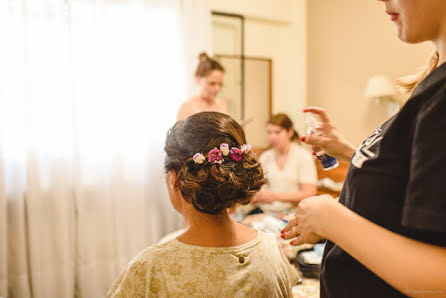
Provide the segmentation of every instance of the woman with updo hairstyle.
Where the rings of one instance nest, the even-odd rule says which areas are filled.
[[[271,147],[261,155],[259,159],[269,182],[268,185],[258,192],[253,201],[260,204],[261,209],[268,209],[276,211],[285,211],[294,207],[303,199],[316,195],[317,187],[317,171],[315,162],[309,150],[303,147],[299,139],[299,135],[293,127],[293,122],[286,114],[280,113],[272,116],[268,121],[266,127],[269,143]]]
[[[266,182],[262,168],[246,142],[245,135],[240,125],[228,115],[216,112],[200,112],[176,123],[168,132],[165,144],[166,156],[165,160],[166,182],[170,199],[173,206],[184,218],[186,228],[183,234],[174,239],[147,248],[132,260],[122,272],[108,293],[108,297],[292,297],[292,288],[298,280],[298,275],[279,248],[275,236],[247,227],[232,220],[226,209],[239,204],[248,204],[255,195]]]
[[[204,111],[214,111],[227,114],[228,110],[226,102],[216,98],[222,86],[225,71],[222,65],[218,62],[210,57],[205,53],[201,53],[199,56],[199,62],[195,72],[195,81],[198,87],[198,94],[192,97],[183,103],[180,108],[177,115],[177,120],[183,120],[193,114]]]

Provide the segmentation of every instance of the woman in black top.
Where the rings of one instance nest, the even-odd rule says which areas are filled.
[[[430,40],[436,45],[436,51],[427,70],[406,85],[413,94],[401,111],[378,128],[356,149],[345,140],[332,124],[323,109],[309,108],[304,110],[319,114],[322,122],[321,135],[312,135],[301,137],[306,143],[323,148],[328,154],[351,161],[345,184],[338,204],[335,200],[315,197],[303,200],[299,205],[294,218],[283,231],[283,237],[287,239],[297,238],[290,243],[297,245],[304,243],[314,243],[322,239],[327,239],[321,270],[321,297],[403,297],[407,296],[432,297],[446,297],[446,63],[446,0],[379,0],[385,3],[386,11],[395,23],[401,40],[410,44]]]

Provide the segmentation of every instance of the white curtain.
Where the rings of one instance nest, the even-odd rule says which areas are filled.
[[[103,297],[121,269],[137,253],[167,233],[180,227],[182,222],[171,206],[165,189],[163,167],[163,146],[167,130],[174,122],[179,104],[189,96],[190,84],[198,52],[209,49],[209,8],[206,0],[1,0],[0,5],[0,297]]]

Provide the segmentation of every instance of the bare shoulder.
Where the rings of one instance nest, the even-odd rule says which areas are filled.
[[[186,119],[189,116],[193,114],[194,99],[192,98],[191,98],[186,101],[182,103],[178,111],[176,119],[177,121]]]
[[[228,105],[226,101],[227,100],[222,99],[218,99],[217,103],[219,111],[220,112],[227,114],[228,114]]]

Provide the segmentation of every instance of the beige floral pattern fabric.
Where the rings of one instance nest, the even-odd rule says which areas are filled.
[[[280,250],[274,236],[258,231],[255,239],[240,246],[232,247],[203,247],[188,245],[174,239],[162,244],[148,247],[132,260],[122,272],[108,293],[108,297],[219,297],[292,297],[292,287],[296,284],[298,277],[297,273]]]

